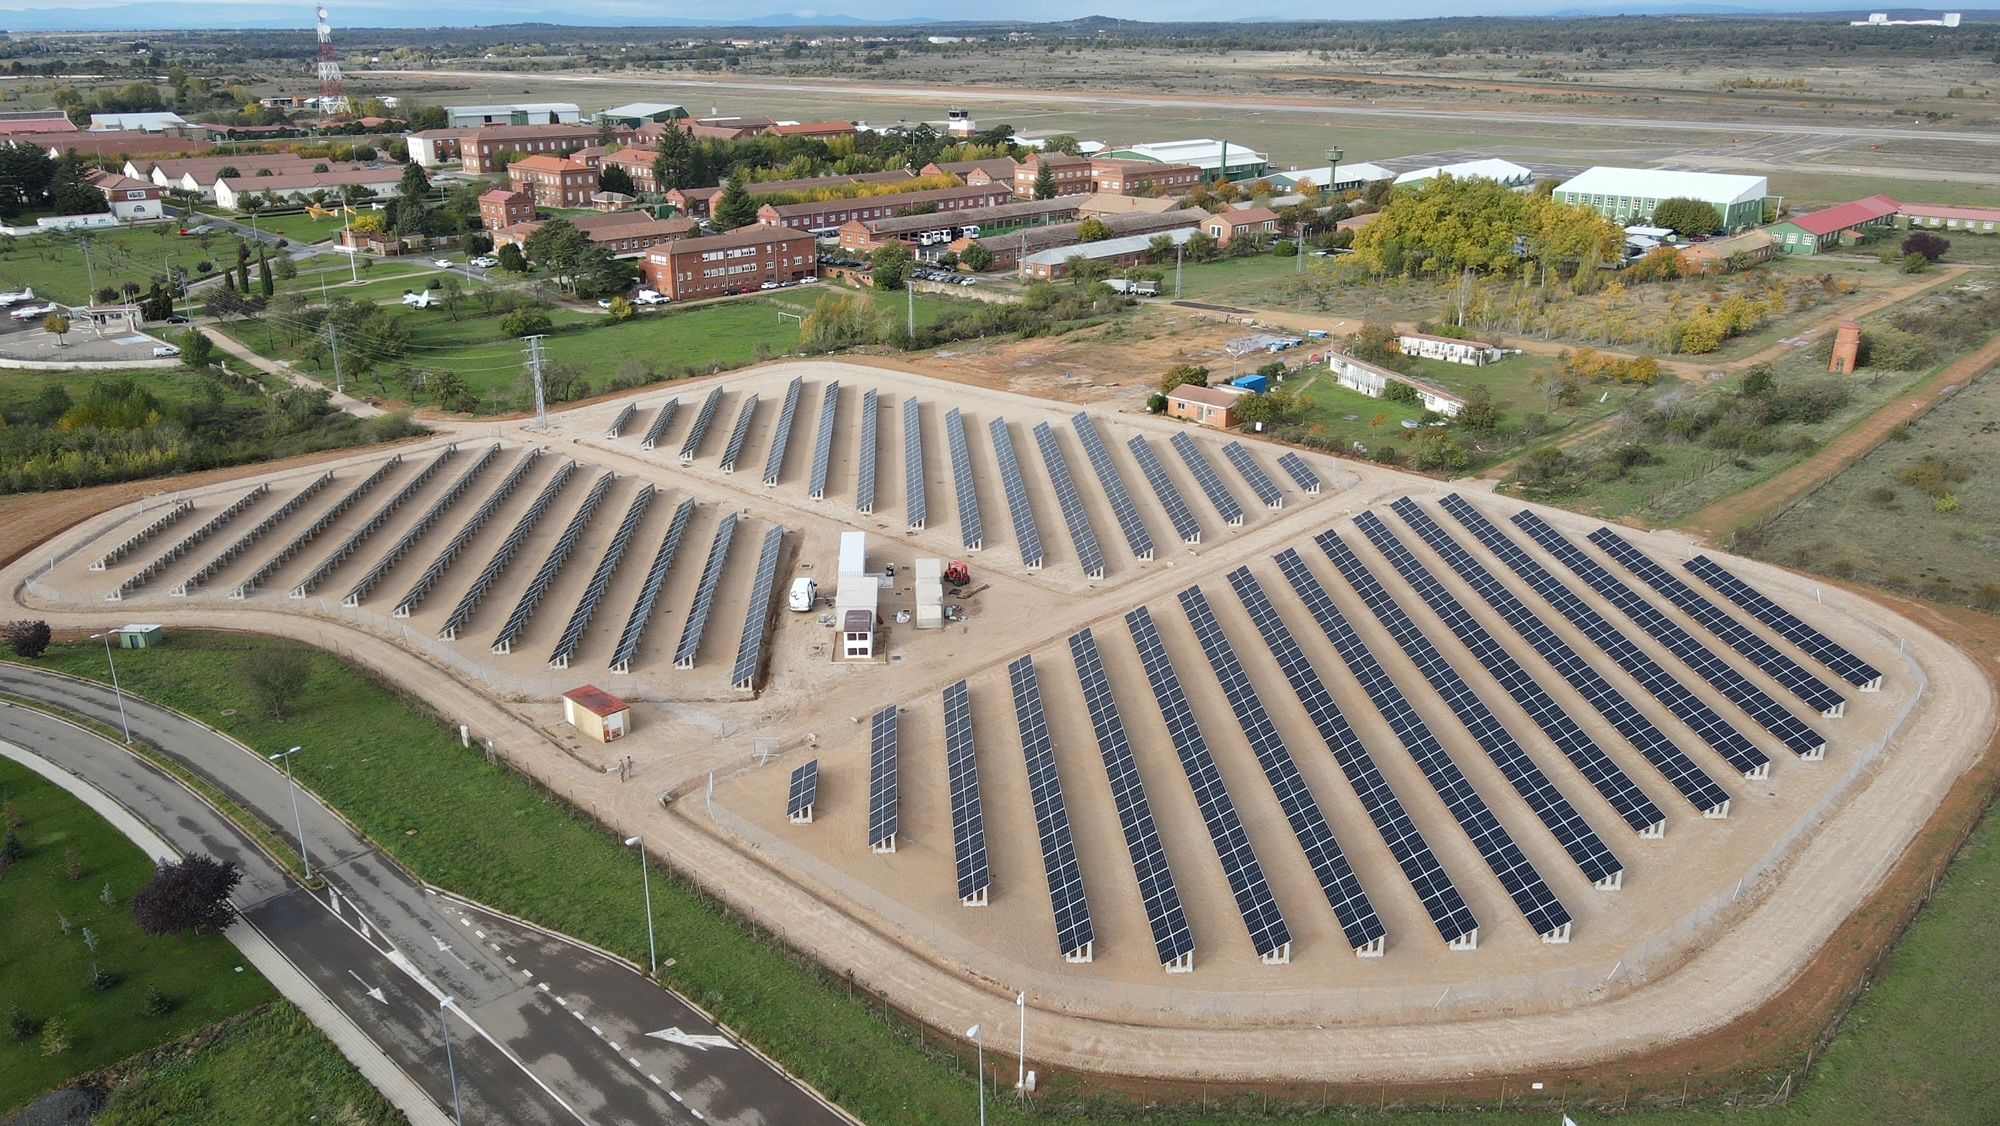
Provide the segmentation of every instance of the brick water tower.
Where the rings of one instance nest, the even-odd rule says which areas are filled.
[[[1830,360],[1829,371],[1838,374],[1852,374],[1856,369],[1861,338],[1861,328],[1857,321],[1843,321],[1839,325]]]

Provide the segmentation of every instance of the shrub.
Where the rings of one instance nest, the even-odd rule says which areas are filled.
[[[142,931],[150,935],[181,934],[224,929],[237,917],[229,898],[242,875],[232,862],[220,861],[203,854],[191,854],[180,861],[160,864],[152,880],[135,895],[132,904],[133,915]]]
[[[1148,413],[1157,414],[1164,413],[1167,406],[1166,394],[1155,392],[1148,396],[1146,403],[1146,409]]]
[[[6,1019],[8,1034],[16,1043],[24,1042],[33,1036],[41,1025],[17,1004],[9,1007]]]
[[[46,621],[21,620],[11,623],[6,629],[6,642],[15,655],[25,659],[37,659],[45,653],[52,641],[52,630]]]
[[[71,1032],[66,1022],[58,1018],[48,1020],[42,1028],[42,1054],[46,1056],[56,1056],[68,1051],[72,1045]]]
[[[171,999],[156,985],[149,985],[143,1000],[141,1011],[144,1016],[155,1019],[165,1016],[172,1012],[174,1005]]]
[[[1911,234],[1902,241],[1899,248],[1904,255],[1919,255],[1929,262],[1935,262],[1942,258],[1951,247],[1950,241],[1938,235],[1919,231]]]
[[[553,321],[547,313],[539,309],[523,308],[507,314],[500,319],[499,328],[503,337],[514,338],[546,334],[553,329]]]
[[[1901,272],[1908,274],[1917,274],[1925,272],[1932,266],[1932,260],[1921,253],[1908,253],[1901,260]]]
[[[93,965],[86,978],[85,985],[87,991],[94,993],[105,992],[112,988],[118,983],[119,979],[116,974],[99,966]]]

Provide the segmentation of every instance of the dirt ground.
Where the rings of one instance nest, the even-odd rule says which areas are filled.
[[[629,683],[641,703],[638,731],[617,748],[640,763],[636,786],[605,777],[603,752],[558,733],[553,693],[595,676],[630,595],[622,572],[574,670],[547,670],[544,642],[560,628],[588,568],[573,561],[511,656],[485,652],[508,598],[479,610],[476,637],[437,643],[431,606],[409,621],[347,612],[284,596],[322,548],[302,552],[251,599],[142,600],[149,617],[299,635],[361,658],[502,741],[505,753],[595,815],[645,832],[758,920],[929,1023],[975,1018],[1024,986],[1036,1011],[1038,1053],[1060,1068],[1164,1077],[1197,1065],[1215,1079],[1351,1080],[1499,1071],[1617,1055],[1723,1026],[1786,985],[1897,857],[1991,727],[1993,697],[1975,668],[1930,634],[1834,589],[1823,627],[1895,670],[1899,634],[1930,685],[1919,702],[1907,674],[1823,727],[1834,746],[1825,764],[1778,760],[1771,783],[1752,785],[1698,755],[1737,798],[1728,821],[1703,822],[1662,788],[1561,688],[1570,709],[1670,812],[1665,841],[1637,841],[1546,746],[1534,754],[1628,866],[1625,891],[1592,890],[1427,690],[1411,698],[1579,921],[1571,945],[1537,943],[1351,682],[1328,682],[1484,923],[1479,951],[1446,953],[1310,731],[1220,573],[1244,562],[1284,607],[1292,597],[1265,557],[1309,532],[1335,524],[1380,577],[1390,573],[1343,521],[1361,507],[1435,486],[1415,477],[1313,457],[1330,490],[1309,499],[1288,486],[1286,508],[1224,529],[1177,465],[1172,476],[1204,521],[1204,544],[1189,549],[1165,525],[1128,454],[1113,454],[1153,533],[1155,560],[1133,560],[1064,415],[1044,402],[849,365],[779,365],[672,390],[686,401],[657,450],[639,451],[636,432],[605,440],[612,403],[560,414],[550,434],[502,423],[491,430],[514,456],[530,443],[588,464],[515,567],[537,563],[589,478],[605,468],[620,474],[578,557],[593,560],[632,490],[649,481],[696,500],[707,520],[733,510],[794,529],[798,566],[830,559],[839,529],[869,529],[877,563],[959,548],[939,415],[947,401],[968,413],[989,540],[972,565],[989,587],[968,604],[969,623],[928,636],[891,624],[888,661],[858,669],[833,666],[810,615],[779,615],[767,688],[749,700],[726,689],[727,656],[745,615],[740,572],[725,580],[701,663],[692,674],[659,667],[687,595],[670,581],[666,625]],[[1348,954],[1171,596],[1200,583],[1393,933],[1389,957],[1362,963]],[[1252,959],[1116,614],[1151,605],[1298,942],[1292,967],[1261,967]],[[1203,953],[1189,979],[1158,974],[1061,638],[1094,623]],[[1071,967],[1057,960],[1006,693],[993,671],[1023,651],[1037,655],[1099,934],[1098,961]],[[995,905],[974,912],[955,904],[936,760],[935,691],[970,675],[994,851]],[[1040,572],[1021,569],[983,430],[994,415],[1007,416],[1027,466],[1040,467],[1027,428],[1038,419],[1054,424],[1110,567],[1101,583],[1080,574],[1045,472],[1026,474],[1051,560]],[[812,411],[801,410],[783,483],[771,491],[756,483],[765,439],[753,439],[733,476],[713,464],[727,427],[753,389],[768,420],[793,373],[813,388],[837,374],[845,390],[828,500],[803,499]],[[857,824],[867,788],[854,771],[860,729],[839,721],[907,700],[906,847],[891,857],[868,853]],[[18,584],[45,564],[31,555],[7,570],[9,587],[68,626],[136,610],[97,599],[117,574],[93,576],[81,566],[137,518],[131,511],[88,521],[51,545],[57,568],[23,592]],[[882,391],[884,488],[873,518],[852,513],[853,417],[865,385]],[[902,528],[900,401],[924,402],[930,523],[912,534]],[[824,819],[804,832],[785,825],[771,788],[810,753],[825,759]],[[1307,545],[1313,568],[1400,684],[1422,683],[1341,581]],[[673,455],[709,386],[726,393],[700,457],[683,469]],[[1137,434],[1161,448],[1174,423],[1099,412],[1115,450]],[[1812,605],[1811,583],[1744,561],[1744,574],[1796,605]],[[1442,646],[1512,730],[1531,731],[1448,639]],[[500,532],[486,530],[434,599],[449,604]],[[1337,667],[1311,619],[1286,610],[1317,668]],[[692,530],[672,582],[691,582],[708,541]],[[372,452],[340,464],[327,504],[380,458]],[[1273,1060],[1267,1034],[1286,1026],[1308,1056]],[[378,534],[386,542],[456,470],[443,474]],[[1648,534],[1639,541],[1664,559],[1686,554],[1684,538]],[[634,549],[642,567],[664,511],[649,513]],[[215,577],[220,592],[260,557],[254,550]],[[328,527],[328,544],[366,516],[356,510]],[[642,393],[637,424],[670,395]],[[718,772],[714,804],[699,800],[708,771]],[[1595,524],[1547,512],[1572,534]],[[1273,450],[1254,455],[1276,477]],[[661,791],[684,796],[662,812]]]

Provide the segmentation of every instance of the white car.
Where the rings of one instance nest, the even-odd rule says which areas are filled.
[[[498,266],[498,258],[491,256],[482,256],[471,259],[470,264],[475,267],[485,269],[494,268]]]
[[[765,291],[774,290],[781,287],[777,281],[765,281],[760,285],[759,289]]]
[[[633,298],[634,303],[640,305],[661,305],[669,303],[670,299],[651,289],[641,289]]]
[[[172,358],[181,356],[181,348],[171,345],[161,345],[152,349],[152,357],[157,358]]]
[[[435,260],[434,265],[441,269],[449,269],[454,268],[454,263],[445,258]]]

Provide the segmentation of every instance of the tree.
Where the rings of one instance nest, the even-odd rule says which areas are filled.
[[[133,896],[132,909],[136,923],[148,936],[181,935],[223,930],[236,920],[237,913],[229,898],[242,876],[233,862],[219,860],[205,854],[193,853],[179,861],[159,864],[152,879]]]
[[[260,254],[258,274],[260,292],[264,298],[269,299],[275,295],[275,283],[270,260],[267,255]]]
[[[1111,227],[1101,219],[1093,216],[1082,221],[1077,227],[1077,235],[1080,242],[1085,243],[1100,241],[1113,237],[1114,233]]]
[[[43,330],[48,334],[57,337],[58,347],[65,343],[64,339],[71,328],[71,320],[67,315],[60,313],[51,313],[46,315],[42,323]]]
[[[1914,232],[1904,239],[1900,245],[1901,252],[1905,255],[1917,254],[1934,263],[1941,259],[1949,250],[1951,245],[1950,241],[1934,234],[1919,231]]]
[[[1077,156],[1081,154],[1081,145],[1078,139],[1072,135],[1064,134],[1059,134],[1048,137],[1043,141],[1040,151],[1047,153],[1059,153],[1071,156]]]
[[[871,260],[873,287],[879,290],[893,290],[903,288],[913,263],[913,257],[907,245],[899,241],[891,241],[873,253]]]
[[[269,715],[278,720],[289,719],[312,674],[311,662],[303,651],[293,646],[265,645],[247,654],[238,665],[238,678]]]
[[[959,262],[973,273],[982,272],[991,266],[994,258],[993,253],[975,240],[964,252],[959,255]]]
[[[1657,227],[1667,228],[1683,235],[1708,235],[1721,230],[1723,222],[1721,215],[1713,205],[1705,201],[1683,197],[1663,200],[1654,210],[1651,223]]]
[[[757,204],[752,198],[740,178],[733,177],[716,198],[711,207],[711,220],[719,231],[728,231],[750,225],[756,221]]]
[[[603,191],[637,196],[637,188],[630,175],[619,165],[605,163],[600,170],[600,187]]]
[[[503,337],[516,338],[546,334],[553,328],[552,320],[546,311],[534,308],[523,308],[501,317],[499,328]]]
[[[1925,272],[1932,266],[1932,260],[1924,254],[1919,252],[1912,252],[1904,256],[1901,263],[1901,272],[1908,274],[1916,274]]]
[[[1625,271],[1625,275],[1635,281],[1673,280],[1684,274],[1684,263],[1679,250],[1665,245],[1653,248]]]
[[[1453,427],[1465,433],[1477,436],[1490,435],[1498,429],[1502,419],[1503,410],[1493,399],[1490,389],[1484,386],[1475,386],[1467,393],[1465,406],[1452,421]]]
[[[1046,161],[1038,161],[1039,168],[1033,183],[1033,199],[1038,200],[1048,200],[1056,197],[1057,191],[1051,164]]]
[[[802,319],[800,328],[801,344],[810,350],[825,351],[865,342],[868,336],[872,306],[857,296],[835,292],[822,292],[818,298],[812,311]]]
[[[525,273],[529,267],[518,243],[510,243],[500,248],[497,256],[500,268],[515,273]]]
[[[679,128],[671,128],[664,131],[658,143],[658,153],[653,164],[653,172],[657,191],[663,194],[674,189],[700,186],[695,177],[695,147],[690,134]]]
[[[210,338],[198,329],[190,328],[183,336],[181,357],[184,365],[198,369],[208,367],[215,360],[216,346]]]
[[[1210,374],[1207,368],[1189,364],[1178,364],[1168,369],[1161,378],[1159,388],[1161,394],[1168,394],[1181,385],[1207,386]]]
[[[46,652],[52,641],[52,629],[46,621],[34,620],[19,620],[6,627],[6,642],[15,655],[25,659],[37,659]]]
[[[609,314],[615,321],[623,322],[631,320],[636,312],[636,308],[630,300],[622,296],[616,296],[611,299]]]
[[[0,838],[0,861],[11,864],[24,858],[26,854],[25,847],[16,829],[10,826]]]
[[[1183,243],[1186,259],[1199,262],[1213,258],[1219,246],[1213,236],[1198,230]]]
[[[395,203],[396,226],[398,233],[407,235],[424,233],[428,217],[427,199],[432,187],[422,165],[413,162],[405,165],[399,181]]]

